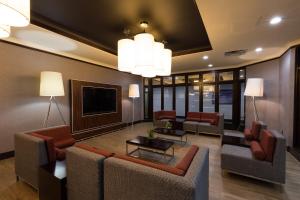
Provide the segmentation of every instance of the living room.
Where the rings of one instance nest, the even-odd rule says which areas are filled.
[[[239,1],[179,0],[154,1],[140,0],[85,1],[55,0],[0,0],[0,57],[1,61],[0,126],[0,199],[80,200],[149,199],[205,200],[212,199],[300,199],[300,105],[300,28],[300,3],[296,0]]]

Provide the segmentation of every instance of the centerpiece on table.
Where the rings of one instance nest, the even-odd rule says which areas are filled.
[[[165,128],[170,129],[172,129],[172,123],[169,121],[167,121],[165,125]]]
[[[154,129],[150,129],[147,131],[148,135],[148,139],[155,139],[155,134]]]

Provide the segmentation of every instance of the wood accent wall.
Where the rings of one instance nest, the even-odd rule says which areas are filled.
[[[76,134],[84,132],[96,132],[99,130],[110,127],[119,126],[122,122],[122,87],[117,85],[102,84],[100,83],[81,81],[75,80],[71,80],[71,119],[72,130],[73,134]],[[92,115],[83,116],[82,103],[82,87],[86,86],[97,87],[116,89],[117,93],[116,100],[117,98],[117,112],[113,113],[109,113]]]

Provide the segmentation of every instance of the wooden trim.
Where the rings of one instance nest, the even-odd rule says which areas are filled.
[[[9,158],[14,157],[15,152],[14,151],[10,151],[8,152],[0,153],[0,160],[8,159]]]
[[[289,147],[288,145],[287,150],[290,154],[291,153],[300,163],[300,150],[298,147],[297,149],[292,147]]]

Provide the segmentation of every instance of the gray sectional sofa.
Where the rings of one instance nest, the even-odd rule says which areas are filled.
[[[199,148],[192,161],[187,171],[184,176],[175,175],[171,173],[140,164],[125,160],[120,159],[116,157],[110,157],[106,158],[100,155],[77,147],[72,147],[67,149],[67,173],[68,179],[67,183],[68,191],[68,200],[84,199],[89,200],[103,199],[108,200],[133,200],[131,199],[148,200],[158,199],[163,200],[208,200],[209,190],[208,192],[209,180],[209,153],[207,148]]]
[[[224,144],[221,151],[221,167],[222,169],[230,172],[263,180],[267,181],[281,184],[285,183],[286,161],[286,142],[284,136],[277,131],[272,130],[274,131],[270,131],[275,138],[276,138],[274,154],[273,155],[273,162],[259,160],[254,157],[250,149],[251,148],[234,145]]]

